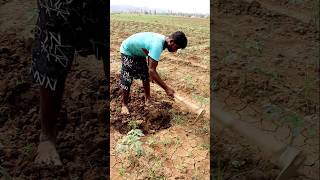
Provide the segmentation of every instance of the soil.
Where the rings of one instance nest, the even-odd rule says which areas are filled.
[[[253,1],[245,0],[238,1],[232,0],[216,1],[212,2],[213,10],[211,14],[214,38],[212,42],[211,67],[213,77],[212,82],[213,101],[217,101],[228,111],[238,115],[239,119],[249,124],[272,136],[280,142],[303,151],[307,159],[299,170],[301,174],[297,179],[319,179],[319,82],[319,26],[318,1],[271,1],[257,0]],[[269,165],[262,156],[251,156],[257,154],[265,154],[262,148],[250,143],[250,139],[243,139],[231,131],[227,129],[221,134],[216,129],[215,143],[211,144],[217,152],[217,156],[212,156],[214,169],[210,169],[217,176],[218,169],[225,179],[247,179],[254,174],[261,174],[255,179],[274,179],[279,172],[276,168]],[[244,162],[243,169],[239,170],[230,165],[236,158],[237,162]],[[220,130],[224,127],[215,126]],[[220,167],[217,166],[220,159]]]
[[[137,94],[131,94],[129,103],[128,107],[131,111],[130,115],[124,115],[120,113],[121,105],[121,90],[117,82],[119,79],[119,77],[115,77],[111,75],[110,99],[111,105],[110,109],[111,111],[111,126],[123,134],[127,134],[131,129],[141,129],[145,135],[157,131],[155,130],[168,129],[171,125],[170,121],[171,119],[169,112],[172,107],[172,102],[166,102],[154,103],[150,106],[145,106],[144,99],[143,88],[141,87],[136,90],[141,93]],[[142,120],[137,127],[130,127],[129,122],[132,120]]]
[[[107,82],[103,75],[103,66],[101,61],[97,61],[94,57],[80,58],[76,58],[67,79],[63,101],[57,124],[58,132],[56,147],[62,161],[63,167],[41,166],[34,163],[40,133],[39,110],[39,87],[33,83],[29,72],[31,63],[32,30],[32,26],[24,26],[24,24],[34,17],[30,15],[29,10],[36,8],[35,2],[10,1],[1,1],[0,10],[1,17],[0,56],[0,95],[0,178],[29,179],[106,179],[109,175],[109,169],[107,165],[109,158],[107,150],[109,137],[107,131],[105,119],[108,115],[107,106],[108,87],[106,83]],[[18,14],[10,12],[15,9],[15,5],[21,7]]]

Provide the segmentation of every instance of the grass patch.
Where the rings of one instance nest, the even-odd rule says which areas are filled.
[[[207,98],[197,95],[193,94],[192,98],[201,104],[201,106],[204,105],[209,105],[209,100],[211,99]]]
[[[184,117],[179,114],[179,113],[173,111],[171,112],[171,116],[172,122],[174,122],[176,124],[180,125],[184,123],[185,121]]]

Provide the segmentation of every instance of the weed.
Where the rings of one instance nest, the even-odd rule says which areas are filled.
[[[252,69],[254,72],[268,76],[273,80],[275,81],[279,81],[281,77],[281,76],[278,72],[269,70],[259,65],[254,65],[252,68]]]
[[[234,62],[237,58],[238,60],[238,55],[236,54],[237,53],[231,50],[227,50],[226,54],[223,58],[223,61],[227,63],[229,63]]]
[[[123,166],[122,164],[121,167],[119,169],[119,175],[123,177],[125,175],[125,171],[126,172],[124,167]]]
[[[133,151],[137,156],[141,156],[144,154],[144,150],[142,146],[142,142],[140,141],[140,137],[144,136],[144,135],[140,129],[134,129],[130,131],[129,131],[127,135],[120,140],[120,142],[118,142],[116,149],[119,152],[124,152]]]
[[[300,131],[301,133],[303,126],[304,128],[304,123],[303,119],[297,114],[292,112],[288,114],[287,114],[285,118],[284,117],[284,121],[290,124],[292,132],[293,137],[295,137],[300,134]]]
[[[311,127],[307,129],[308,136],[315,136],[317,134],[317,130],[315,128]]]
[[[164,146],[168,146],[174,143],[173,140],[169,139],[170,138],[166,138],[160,142],[162,143],[161,144]]]
[[[186,77],[184,78],[186,82],[188,85],[189,86],[193,89],[194,87],[193,83],[194,85],[193,80],[193,79],[191,75],[186,75],[188,76],[184,76]]]
[[[205,54],[204,56],[202,56],[203,61],[208,64],[210,64],[210,60],[211,60],[209,55],[206,56]]]
[[[281,108],[275,105],[271,104],[267,104],[263,106],[264,112],[270,116],[270,117],[275,118],[279,118],[280,116],[283,112]]]
[[[204,125],[204,126],[200,128],[195,130],[195,133],[199,135],[206,134],[210,133],[209,132],[209,127],[206,125]]]
[[[300,5],[304,3],[304,0],[288,0],[288,3],[291,4],[296,5]]]
[[[201,147],[205,150],[209,150],[210,148],[210,144],[208,143],[205,143],[201,144]]]
[[[188,157],[192,157],[193,155],[191,148],[188,152],[187,158]]]
[[[177,146],[181,145],[181,141],[180,138],[176,137],[178,138],[175,138],[174,142],[176,146]]]
[[[320,4],[319,0],[316,0],[312,3],[314,3],[312,10],[313,13],[311,14],[313,14],[311,19],[311,23],[315,25],[316,29],[319,31],[320,26],[319,22],[320,24],[320,15],[319,2]]]
[[[216,179],[217,177],[217,180],[223,180],[224,179],[223,174],[223,170],[221,168],[221,161],[219,156],[217,157],[218,159],[217,175]]]
[[[134,120],[130,120],[132,121],[129,121],[128,125],[130,129],[136,129],[141,125],[142,121]]]
[[[263,44],[262,46],[261,42],[254,40],[250,41],[246,41],[240,45],[244,52],[246,52],[248,55],[253,56],[261,56],[263,51]]]
[[[171,116],[172,121],[176,124],[183,124],[184,120],[185,121],[183,117],[177,113],[172,111]]]
[[[210,90],[213,91],[217,91],[218,89],[218,83],[216,79],[215,79],[211,81],[210,86]]]
[[[318,81],[315,79],[317,78],[313,78],[311,77],[306,74],[303,84],[303,90],[302,88],[303,95],[305,99],[309,99],[311,96],[312,90],[314,86],[314,82]]]
[[[121,107],[117,107],[116,110],[117,113],[120,113],[121,111]]]
[[[185,165],[179,164],[181,165],[177,165],[176,168],[180,173],[186,173],[187,170],[186,169]]]
[[[149,137],[146,143],[151,147],[155,147],[157,143],[157,141],[154,137],[150,137],[150,139]]]
[[[168,77],[168,71],[164,69],[159,69],[158,72],[161,78],[163,78],[165,81]]]
[[[129,164],[129,167],[133,167],[138,166],[139,162],[138,158],[136,157],[137,156],[131,153],[130,152],[128,156],[127,156]]]
[[[1,176],[6,180],[11,180],[12,179],[6,169],[1,166],[0,167],[0,176]]]
[[[158,157],[156,157],[152,163],[152,165],[148,167],[152,167],[148,169],[148,178],[153,179],[165,179],[165,177],[162,173],[161,171],[162,163],[161,159]]]
[[[29,156],[31,154],[33,147],[33,145],[31,144],[27,144],[23,149],[25,155]]]
[[[207,98],[197,95],[193,94],[192,98],[197,101],[202,105],[200,106],[205,105],[209,105],[209,98]]]

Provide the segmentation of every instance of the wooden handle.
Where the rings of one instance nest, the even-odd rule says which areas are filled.
[[[176,93],[174,94],[174,98],[182,102],[183,103],[191,110],[195,113],[199,115],[200,114],[203,112],[203,109],[195,104],[191,102],[182,96]]]

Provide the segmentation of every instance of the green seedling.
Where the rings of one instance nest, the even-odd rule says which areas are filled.
[[[130,131],[129,130],[128,134],[119,141],[116,148],[117,151],[122,153],[127,152],[134,152],[136,156],[141,156],[144,154],[144,150],[142,146],[142,142],[140,141],[140,137],[144,136],[144,135],[140,129],[134,129]]]
[[[132,121],[129,121],[128,125],[130,129],[136,129],[141,125],[142,121],[134,120],[130,120]]]

